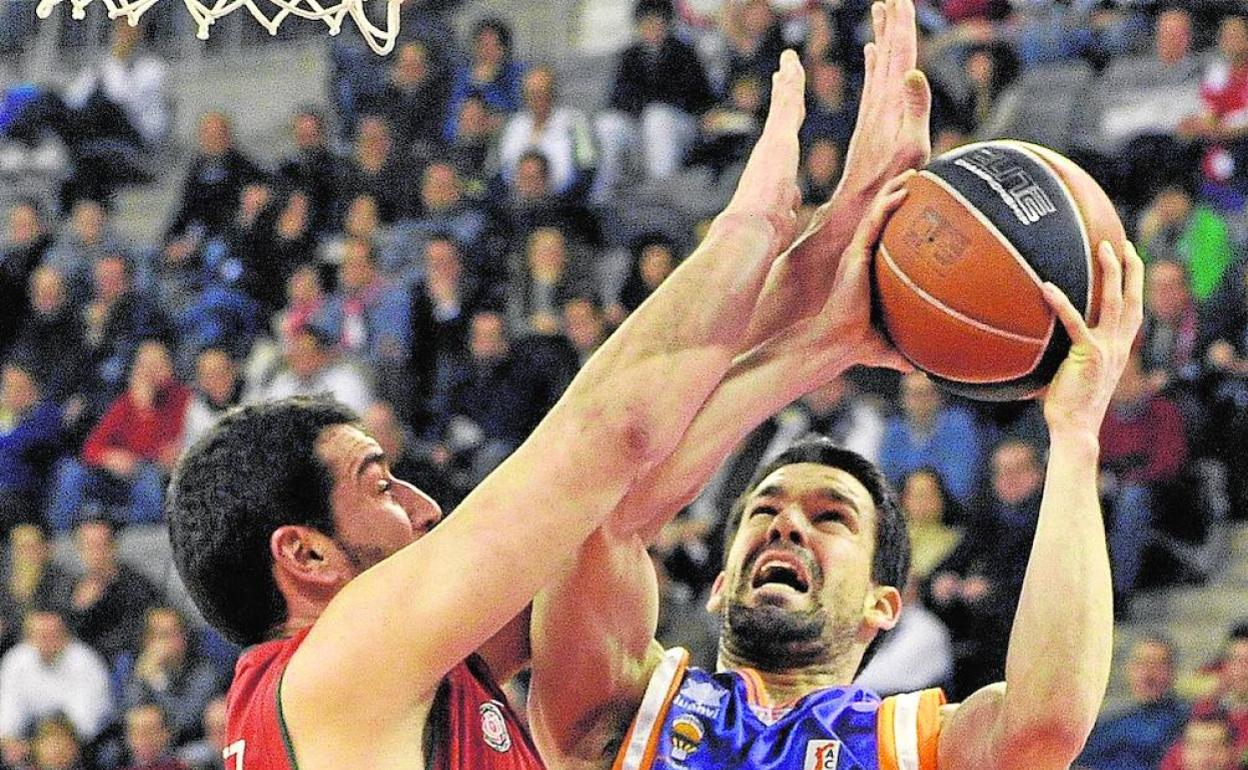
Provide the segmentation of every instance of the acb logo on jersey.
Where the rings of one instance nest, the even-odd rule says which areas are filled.
[[[496,701],[489,701],[480,705],[482,735],[485,743],[492,749],[500,753],[506,753],[511,748],[511,740],[502,709],[502,704]]]
[[[805,760],[802,766],[803,770],[835,770],[838,762],[840,745],[840,741],[835,739],[807,741]]]

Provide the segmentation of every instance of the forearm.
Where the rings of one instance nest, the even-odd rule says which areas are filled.
[[[1112,589],[1106,541],[1097,490],[1098,439],[1092,431],[1053,433],[1046,482],[1037,530],[1009,643],[1003,725],[1007,745],[1035,746],[1041,751],[1070,753],[1062,766],[1073,760],[1093,726],[1107,686],[1112,652]]]
[[[698,413],[671,455],[633,486],[611,521],[611,528],[617,533],[637,531],[647,543],[669,519],[694,499],[732,450],[762,422],[813,388],[839,375],[850,364],[849,356],[826,350],[818,350],[804,339],[810,321],[802,321],[787,328],[767,343],[738,358],[727,377],[711,395]]]
[[[755,306],[781,237],[780,229],[760,217],[729,215],[718,218],[703,243],[622,326],[590,360],[570,386],[564,400],[564,408],[596,403],[601,408],[622,412],[646,442],[647,455],[658,460],[670,453],[704,402],[728,372],[737,356],[749,317],[742,309]]]

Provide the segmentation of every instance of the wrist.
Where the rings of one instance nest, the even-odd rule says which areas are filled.
[[[1066,456],[1088,461],[1095,467],[1099,456],[1099,431],[1084,426],[1068,425],[1050,425],[1050,453],[1060,453]]]

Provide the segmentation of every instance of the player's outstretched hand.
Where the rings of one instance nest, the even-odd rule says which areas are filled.
[[[930,128],[931,93],[926,77],[917,68],[918,44],[914,0],[883,0],[872,5],[873,40],[864,48],[865,76],[856,125],[847,151],[840,190],[869,200],[883,184],[905,170],[920,168],[928,162],[931,151]],[[830,209],[826,204],[812,222],[817,227]]]
[[[1090,327],[1063,292],[1054,285],[1046,283],[1043,288],[1045,299],[1053,309],[1072,341],[1071,349],[1044,394],[1044,413],[1051,433],[1070,430],[1098,432],[1141,325],[1143,313],[1144,267],[1133,245],[1128,244],[1124,254],[1118,255],[1110,243],[1104,241],[1098,249],[1102,286],[1100,306],[1096,324]]]
[[[761,237],[770,256],[775,257],[792,243],[796,235],[796,209],[800,202],[800,193],[796,181],[800,162],[799,131],[805,116],[805,74],[797,54],[787,49],[781,56],[779,70],[774,74],[769,112],[761,135],[751,153],[732,199],[712,225],[711,235],[743,240],[743,246]]]
[[[839,367],[856,364],[909,371],[914,368],[895,349],[872,323],[870,277],[875,249],[889,218],[901,205],[907,194],[906,184],[915,172],[910,169],[890,180],[878,192],[866,215],[859,224],[850,243],[840,257],[832,288],[824,305],[813,320],[820,336],[817,346],[820,351],[834,351]]]

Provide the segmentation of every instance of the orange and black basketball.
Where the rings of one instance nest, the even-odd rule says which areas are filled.
[[[887,223],[874,257],[873,292],[884,330],[903,355],[945,389],[974,399],[996,401],[1031,398],[1048,383],[1069,350],[1070,340],[1041,293],[1045,280],[1062,289],[1091,324],[1099,302],[1099,267],[1094,252],[1106,239],[1119,251],[1126,245],[1125,232],[1113,205],[1098,184],[1072,161],[1049,149],[1016,141],[993,141],[966,146],[940,156],[907,183],[908,196]]]

